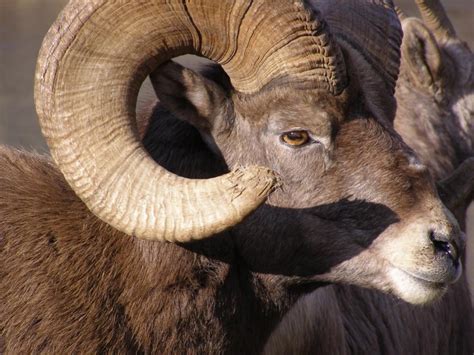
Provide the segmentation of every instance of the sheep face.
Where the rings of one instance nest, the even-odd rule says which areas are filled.
[[[226,83],[220,85],[178,65],[168,63],[152,79],[161,102],[174,114],[195,126],[211,150],[230,168],[255,164],[268,167],[278,174],[282,184],[257,211],[233,229],[235,242],[243,259],[256,272],[285,275],[293,285],[295,277],[303,284],[312,284],[316,281],[349,283],[390,292],[410,302],[422,304],[441,296],[449,284],[457,280],[461,272],[458,253],[462,245],[456,221],[439,200],[431,176],[412,151],[393,130],[389,122],[375,117],[365,106],[354,84],[338,97],[323,94],[292,95],[291,91],[273,87],[258,96],[244,96],[232,91]]]

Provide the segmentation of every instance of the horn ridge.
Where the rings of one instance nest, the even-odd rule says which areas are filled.
[[[448,17],[444,8],[442,4],[439,0],[415,0],[416,3],[422,17],[423,21],[428,28],[433,32],[436,38],[441,39],[447,39],[456,37],[456,33],[452,24]]]
[[[166,60],[185,53],[200,54],[221,63],[236,89],[244,93],[255,93],[276,78],[282,76],[312,84],[313,88],[324,88],[337,95],[346,83],[342,55],[331,39],[327,30],[301,2],[253,0],[215,2],[211,0],[181,1],[157,1],[71,0],[46,36],[39,54],[35,80],[35,101],[41,127],[51,149],[52,155],[69,184],[94,214],[120,231],[144,239],[174,242],[182,242],[205,238],[233,226],[258,207],[279,183],[273,171],[262,167],[247,167],[212,179],[194,180],[176,176],[154,162],[141,144],[136,128],[135,107],[140,85],[149,73]],[[288,27],[286,20],[304,24],[293,41],[284,42],[293,29]],[[237,30],[249,27],[259,19],[260,25],[252,31]],[[285,44],[276,50],[276,43]],[[307,56],[301,57],[301,47]]]

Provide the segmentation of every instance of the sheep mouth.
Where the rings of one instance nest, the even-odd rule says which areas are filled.
[[[401,268],[396,267],[396,270],[397,269],[403,273],[413,281],[414,281],[420,284],[429,288],[440,289],[446,288],[450,283],[448,282],[441,282],[428,277],[427,275],[418,274]]]
[[[443,282],[439,280],[434,280],[423,275],[419,275],[418,273],[414,273],[398,267],[392,266],[389,273],[390,281],[391,285],[390,289],[393,294],[407,302],[413,304],[428,304],[438,299],[447,291],[449,284],[448,282]]]
[[[388,273],[391,293],[405,301],[412,304],[429,304],[441,298],[446,292],[449,286],[458,279],[461,274],[462,267],[448,269],[446,273],[437,273],[429,274],[413,271],[390,263],[390,267]]]
[[[394,267],[413,279],[426,284],[434,286],[446,286],[455,283],[460,277],[462,273],[462,266],[460,262],[456,263],[446,264],[446,270],[442,272],[429,274],[428,273],[418,272],[397,266],[392,264],[392,267]]]

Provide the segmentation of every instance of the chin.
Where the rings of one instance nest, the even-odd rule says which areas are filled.
[[[392,292],[397,296],[408,303],[420,305],[431,303],[439,299],[444,295],[448,288],[449,284],[447,283],[434,282],[416,276],[395,267],[390,270],[389,275],[392,285]]]

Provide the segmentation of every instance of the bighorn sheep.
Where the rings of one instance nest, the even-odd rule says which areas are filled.
[[[474,158],[470,158],[460,165],[466,157],[474,157],[474,98],[472,94],[474,86],[474,57],[465,44],[455,36],[454,30],[441,5],[436,1],[417,1],[424,23],[414,18],[402,18],[404,36],[402,46],[401,75],[397,82],[396,95],[398,106],[394,125],[407,143],[412,146],[437,179],[445,178],[441,188],[448,205],[457,211],[460,218],[464,219],[466,207],[473,197],[474,179]],[[472,354],[474,350],[474,317],[466,281],[463,277],[441,300],[432,305],[421,308],[409,305],[384,294],[355,287],[335,285],[320,289],[298,302],[272,335],[266,346],[266,354],[309,353],[354,354]],[[445,179],[459,165],[458,171],[450,178]]]
[[[438,299],[461,274],[459,259],[460,233],[455,220],[439,200],[431,176],[393,129],[390,121],[395,111],[393,93],[399,65],[400,25],[390,1],[351,2],[346,9],[329,1],[319,5],[330,12],[327,19],[302,1],[140,1],[72,0],[47,35],[39,55],[35,87],[36,110],[57,167],[47,159],[2,147],[0,155],[0,331],[5,352],[76,352],[259,353],[272,329],[298,297],[324,282],[345,283],[379,289],[416,304]],[[197,53],[219,62],[229,75],[231,87],[221,87],[204,77],[170,64],[154,87],[165,105],[186,124],[163,115],[157,109],[144,141],[150,156],[139,141],[135,123],[135,103],[139,86],[148,73],[170,58],[185,53]],[[340,27],[331,19],[338,11],[354,18]],[[368,11],[372,23],[358,27]]]
[[[436,180],[444,179],[467,158],[474,157],[474,55],[465,43],[457,37],[454,29],[439,1],[418,1],[423,22],[416,18],[402,18],[404,37],[402,45],[402,61],[400,79],[397,83],[396,93],[398,105],[396,119],[394,123],[396,129],[407,143],[414,149],[419,157],[429,168]],[[466,185],[469,189],[461,192],[461,199],[453,193],[450,198],[459,221],[464,225],[465,211],[469,203],[474,197],[474,186]],[[435,16],[429,6],[434,6]],[[470,179],[474,182],[474,176],[470,175]]]

